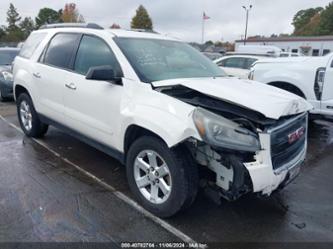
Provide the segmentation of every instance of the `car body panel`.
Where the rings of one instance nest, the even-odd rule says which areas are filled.
[[[333,99],[333,88],[331,82],[333,78],[333,71],[330,66],[333,57],[333,53],[322,57],[295,57],[272,59],[261,60],[255,63],[252,69],[253,79],[264,84],[270,84],[278,82],[282,82],[290,84],[298,88],[302,92],[309,103],[314,107],[310,112],[316,114],[333,115],[333,108],[330,110]],[[322,101],[317,99],[314,90],[314,86],[317,70],[320,68],[326,68],[324,88],[323,89]]]
[[[162,139],[169,148],[173,147],[185,141],[189,143],[193,140],[197,143],[204,143],[193,121],[193,113],[196,107],[159,91],[157,87],[182,85],[207,95],[262,114],[269,119],[279,119],[285,116],[308,112],[311,107],[305,100],[291,93],[253,81],[237,79],[233,77],[175,79],[149,83],[142,82],[122,52],[113,40],[114,37],[134,37],[155,39],[178,40],[153,33],[118,30],[100,30],[81,28],[55,28],[57,29],[41,30],[35,32],[47,32],[46,37],[39,45],[30,59],[20,58],[15,59],[14,72],[14,86],[21,86],[27,89],[33,101],[36,111],[47,118],[52,119],[86,137],[125,155],[125,140],[128,129],[133,126],[141,127],[155,134]],[[64,32],[94,35],[102,39],[109,45],[116,57],[123,71],[123,76],[120,83],[103,81],[87,80],[84,76],[72,71],[48,66],[38,62],[45,48],[50,40],[55,34]],[[256,152],[256,164],[243,164],[248,170],[253,183],[254,191],[269,194],[279,186],[288,173],[289,169],[274,175],[269,147],[270,134],[262,133],[259,137],[262,149]],[[75,84],[76,89],[69,89],[66,84]]]
[[[295,95],[283,90],[262,84],[258,82],[247,80],[242,80],[232,77],[220,77],[218,78],[205,78],[201,79],[197,78],[189,79],[181,79],[161,81],[151,83],[156,86],[182,85],[213,97],[227,101],[235,104],[261,113],[268,118],[277,119],[283,116],[291,115],[307,111],[313,108],[311,105],[303,99]]]
[[[0,86],[1,94],[3,98],[12,98],[13,96],[13,82],[11,79],[10,81],[6,80],[5,79],[1,73],[0,78]],[[0,57],[2,52],[14,52],[15,55],[17,53],[21,50],[17,48],[12,48],[7,47],[3,48],[0,48]],[[11,65],[7,64],[1,65],[0,63],[0,73],[5,72],[7,72],[11,73]]]
[[[228,76],[233,76],[238,77],[242,79],[248,79],[249,71],[250,73],[250,68],[231,67],[221,66],[219,64],[231,58],[247,59],[258,60],[267,57],[262,56],[250,55],[243,55],[239,54],[241,55],[230,55],[224,56],[218,59],[214,60],[214,63],[218,64],[221,69],[223,69],[223,71],[225,71]]]

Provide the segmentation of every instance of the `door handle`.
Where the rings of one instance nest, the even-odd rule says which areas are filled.
[[[37,78],[41,78],[41,74],[39,73],[33,73],[33,76]]]
[[[73,83],[68,83],[70,84],[65,84],[66,87],[72,90],[76,90],[77,88],[75,84]]]

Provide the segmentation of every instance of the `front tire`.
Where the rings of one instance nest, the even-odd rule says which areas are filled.
[[[152,213],[160,217],[169,217],[186,208],[191,205],[195,198],[198,188],[198,177],[197,166],[189,157],[184,155],[185,152],[183,148],[179,148],[169,149],[167,145],[161,140],[157,138],[148,136],[144,136],[135,141],[130,148],[127,154],[126,166],[129,185],[132,191],[143,207]]]
[[[32,101],[30,96],[28,94],[24,93],[20,94],[16,102],[17,104],[17,109],[18,117],[21,128],[25,134],[29,137],[39,138],[44,136],[46,133],[48,129],[48,125],[45,124],[40,121],[38,114],[35,109]]]

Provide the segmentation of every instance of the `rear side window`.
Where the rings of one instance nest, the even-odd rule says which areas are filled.
[[[73,54],[76,50],[80,35],[79,34],[65,33],[62,33],[55,35],[50,42],[44,56],[43,62],[46,64],[65,69],[70,69],[71,67],[71,61],[73,57]]]
[[[225,60],[224,63],[224,67],[237,68],[244,68],[244,58],[236,57],[232,58],[230,58]]]
[[[23,46],[20,52],[19,56],[29,59],[33,54],[39,45],[47,35],[46,33],[32,33],[26,41]]]
[[[117,75],[121,77],[121,70],[116,58],[114,54],[111,50],[109,46],[101,39],[93,36],[84,35],[81,41],[77,54],[74,69],[77,73],[81,74],[86,75],[88,71],[91,67],[102,66],[111,66]]]
[[[246,58],[245,61],[244,69],[250,69],[253,63],[257,61],[257,59],[250,58]]]

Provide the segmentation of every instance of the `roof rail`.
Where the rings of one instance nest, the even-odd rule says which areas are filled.
[[[61,28],[83,28],[98,29],[100,30],[104,29],[104,28],[97,24],[93,23],[57,23],[55,24],[47,24],[40,27],[39,29],[44,29]]]

